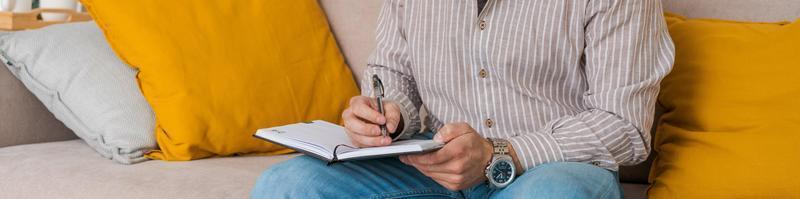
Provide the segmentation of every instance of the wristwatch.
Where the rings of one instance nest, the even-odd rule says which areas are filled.
[[[485,174],[488,180],[488,184],[493,188],[501,188],[505,187],[511,183],[515,178],[516,169],[511,156],[509,154],[509,141],[501,139],[486,138],[491,142],[493,146],[493,152],[491,160],[485,170]]]

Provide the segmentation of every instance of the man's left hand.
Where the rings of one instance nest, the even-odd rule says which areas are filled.
[[[450,123],[442,127],[437,133],[434,138],[435,141],[445,143],[444,147],[437,151],[425,154],[407,155],[400,156],[400,160],[405,164],[413,166],[427,176],[431,178],[449,190],[461,190],[475,185],[486,180],[484,173],[485,169],[492,157],[493,146],[489,141],[482,137],[467,123]]]

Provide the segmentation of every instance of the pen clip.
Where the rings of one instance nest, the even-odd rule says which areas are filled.
[[[373,90],[373,94],[377,97],[383,98],[385,93],[384,89],[383,84],[378,75],[373,75],[372,78]]]

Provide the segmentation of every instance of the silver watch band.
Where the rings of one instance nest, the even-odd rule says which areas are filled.
[[[498,155],[508,155],[509,153],[509,143],[508,141],[504,139],[492,138],[488,138],[488,140],[492,143],[493,147],[493,154]]]

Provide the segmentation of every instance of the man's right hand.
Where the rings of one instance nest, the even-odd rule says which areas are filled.
[[[397,128],[401,119],[400,109],[397,104],[389,101],[383,101],[384,106],[385,116],[377,111],[377,105],[374,98],[370,98],[365,96],[356,96],[351,98],[349,107],[343,111],[342,116],[345,128],[348,135],[354,144],[358,147],[385,146],[390,144],[391,140],[390,136],[382,136],[379,125],[385,124],[389,133],[396,133]]]

